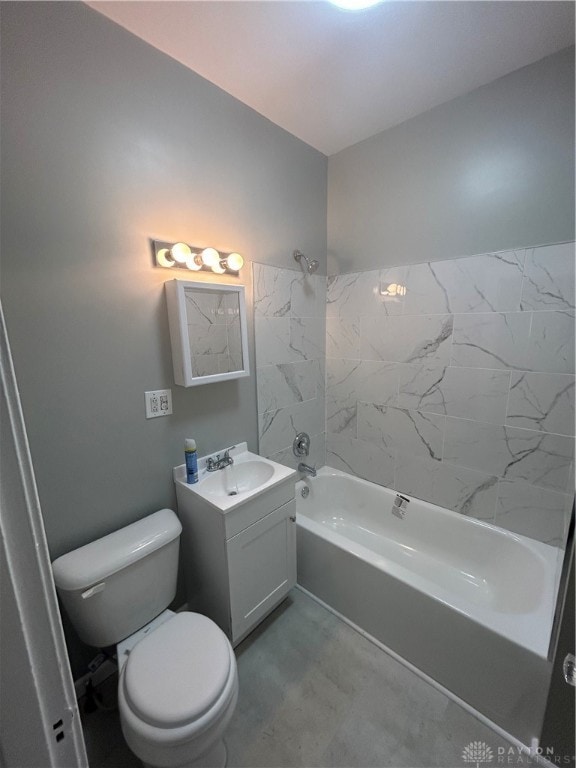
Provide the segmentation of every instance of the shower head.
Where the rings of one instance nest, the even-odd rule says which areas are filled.
[[[303,267],[308,274],[313,274],[317,270],[319,266],[319,262],[315,259],[311,260],[304,254],[298,250],[295,250],[293,253],[294,259],[302,264],[302,260],[303,258],[307,266]]]

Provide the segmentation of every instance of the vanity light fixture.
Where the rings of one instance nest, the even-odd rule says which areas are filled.
[[[187,269],[193,271],[206,271],[218,274],[223,274],[227,273],[237,275],[244,264],[244,258],[236,252],[230,253],[221,253],[212,247],[199,248],[180,242],[172,244],[167,242],[152,240],[156,264],[158,267]]]

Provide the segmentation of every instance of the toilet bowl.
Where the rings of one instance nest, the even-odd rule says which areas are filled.
[[[223,734],[233,714],[238,699],[238,680],[236,662],[232,646],[223,631],[210,618],[187,611],[174,613],[166,609],[175,596],[181,524],[173,511],[165,509],[58,558],[52,565],[56,587],[64,607],[82,640],[99,648],[116,644],[119,667],[118,700],[121,728],[129,748],[148,768],[223,768],[227,762]]]
[[[237,669],[233,650],[226,636],[210,619],[197,613],[184,612],[175,614],[140,641],[126,654],[124,649],[119,648],[119,660],[123,658],[119,676],[118,699],[122,731],[129,747],[146,765],[164,768],[196,766],[207,768],[222,768],[226,762],[226,752],[222,737],[236,706],[238,691]]]

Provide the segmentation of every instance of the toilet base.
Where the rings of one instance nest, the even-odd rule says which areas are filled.
[[[220,739],[213,747],[195,760],[178,768],[226,768],[227,760],[227,750],[223,739]],[[147,763],[142,763],[143,768],[157,768],[157,766],[153,766]]]

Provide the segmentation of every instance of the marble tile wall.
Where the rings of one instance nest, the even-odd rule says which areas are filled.
[[[292,444],[297,432],[305,431],[311,436],[311,448],[307,463],[322,466],[325,462],[325,328],[326,278],[318,275],[305,275],[301,272],[258,264],[253,264],[255,341],[260,454],[295,468],[298,462],[292,452]]]
[[[574,492],[574,244],[570,243],[329,277],[327,285],[326,348],[326,464],[553,545],[563,544]]]

